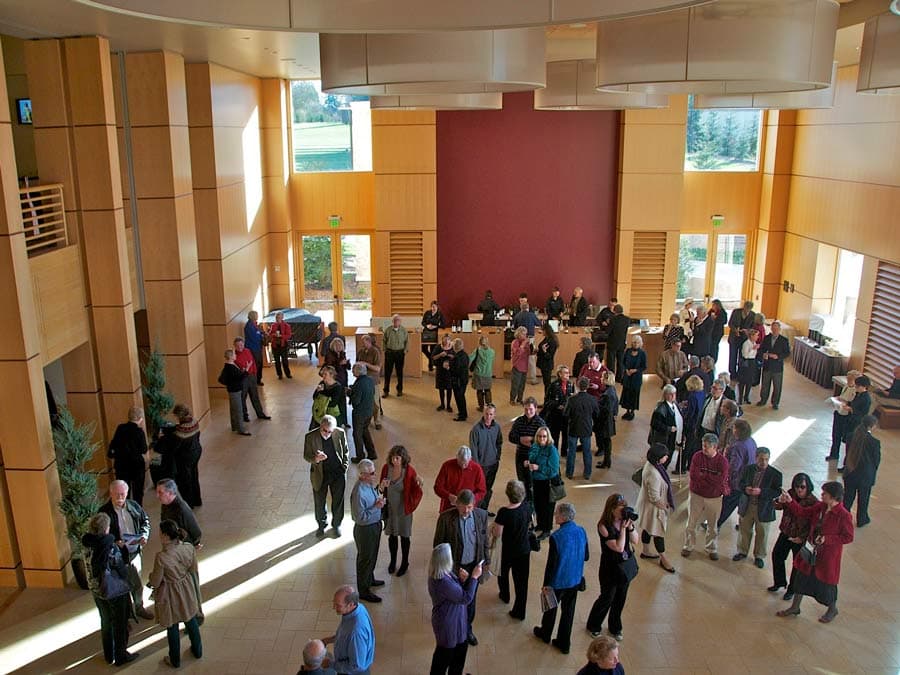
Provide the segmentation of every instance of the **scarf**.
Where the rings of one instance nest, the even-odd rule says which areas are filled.
[[[675,506],[670,478],[665,467],[662,464],[656,463],[653,465],[663,478],[667,486],[667,502],[670,508],[674,510]]]

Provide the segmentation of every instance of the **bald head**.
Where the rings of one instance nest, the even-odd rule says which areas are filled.
[[[312,639],[307,642],[303,650],[303,657],[304,667],[308,670],[315,670],[321,668],[324,659],[326,655],[326,647],[322,640],[316,639]]]

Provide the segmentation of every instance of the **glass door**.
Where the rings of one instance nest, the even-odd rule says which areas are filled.
[[[745,264],[747,249],[747,235],[741,234],[720,234],[716,238],[714,281],[712,296],[720,299],[726,310],[730,310],[742,305],[744,299],[743,294]]]
[[[318,315],[326,325],[332,321],[337,322],[341,330],[370,325],[372,316],[372,289],[371,236],[367,234],[311,234],[302,236],[303,308]]]
[[[332,251],[332,235],[302,235],[303,308],[319,316],[325,325],[335,320],[336,309],[338,297],[335,291],[333,258]]]
[[[358,327],[371,326],[372,315],[371,236],[367,234],[340,234],[340,244],[341,275],[340,284],[340,307],[342,311],[342,318],[338,320],[341,326]]]
[[[676,288],[676,302],[681,306],[686,298],[691,298],[700,303],[707,294],[707,265],[709,249],[709,237],[705,234],[681,234],[679,245],[678,270]]]

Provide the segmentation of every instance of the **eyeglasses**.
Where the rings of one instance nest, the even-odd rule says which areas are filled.
[[[375,471],[370,471],[372,472],[361,472],[361,475],[366,476],[371,476],[375,475]]]

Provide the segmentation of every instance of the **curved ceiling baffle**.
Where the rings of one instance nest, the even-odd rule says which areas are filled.
[[[322,91],[332,93],[377,96],[420,94],[461,94],[524,91],[543,87],[545,83],[545,33],[543,27],[479,31],[457,31],[430,33],[356,34],[320,34],[319,39]]]
[[[705,4],[717,0],[488,0],[366,0],[267,0],[262,3],[243,0],[83,0],[75,0],[83,4],[146,18],[211,26],[268,30],[291,30],[305,32],[419,32],[450,30],[479,30],[499,28],[520,28],[593,21],[636,16]]]
[[[741,94],[765,92],[803,91],[826,88],[830,83],[840,3],[835,0],[720,0],[713,4],[667,13],[599,23],[597,31],[597,89],[639,91],[651,93]]]
[[[862,93],[883,94],[900,94],[900,16],[890,13],[884,13],[866,20],[860,52],[859,74],[857,84],[857,91]]]
[[[373,96],[369,98],[370,108],[374,110],[417,110],[421,109],[430,110],[500,110],[503,106],[503,96],[501,92],[466,94],[428,94],[393,96]]]
[[[649,94],[642,92],[603,92],[595,90],[596,70],[596,62],[591,58],[550,62],[546,63],[546,88],[534,91],[534,109],[539,110],[611,110],[668,108],[668,96],[659,94]]]
[[[838,62],[834,60],[830,83],[826,88],[807,91],[734,95],[725,95],[705,94],[695,95],[693,99],[693,108],[698,109],[769,109],[776,110],[825,109],[834,107]]]

